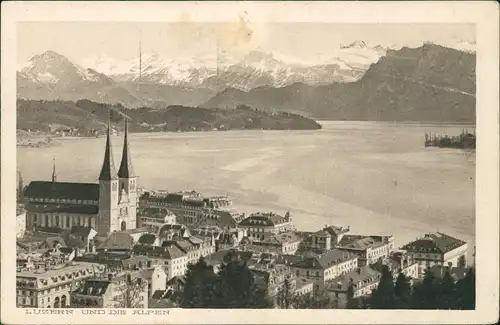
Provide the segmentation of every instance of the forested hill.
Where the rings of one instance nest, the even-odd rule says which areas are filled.
[[[163,108],[157,108],[143,107],[135,109],[130,109],[119,104],[110,106],[88,100],[70,101],[59,101],[25,100],[19,99],[17,103],[17,128],[23,130],[50,132],[57,132],[63,130],[70,130],[73,135],[91,135],[95,133],[101,133],[106,127],[109,114],[109,108],[111,108],[111,121],[119,130],[123,126],[117,123],[122,122],[124,118],[129,118],[129,127],[131,132],[152,132],[169,131],[173,132],[252,129],[277,130],[296,130],[321,129],[320,124],[308,118],[295,114],[284,112],[275,113],[263,111],[243,105],[229,109],[216,109],[182,106],[170,106]]]

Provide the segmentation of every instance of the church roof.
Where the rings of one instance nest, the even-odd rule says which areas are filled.
[[[63,199],[74,200],[72,199],[81,200],[86,200],[99,201],[99,184],[91,183],[56,182],[46,181],[32,181],[27,187],[23,196],[30,198]]]
[[[97,205],[80,205],[76,204],[74,205],[70,204],[48,203],[41,204],[28,204],[27,209],[32,213],[56,213],[73,214],[77,214],[94,215],[98,214],[99,210]]]
[[[126,118],[125,121],[125,129],[124,142],[123,147],[122,158],[118,173],[118,177],[123,178],[129,178],[134,177],[134,174],[131,160],[128,139],[128,123]]]
[[[100,173],[99,180],[105,180],[107,181],[117,179],[117,175],[114,162],[113,157],[111,146],[110,131],[110,127],[108,123],[108,128],[106,141],[105,152],[102,168]]]

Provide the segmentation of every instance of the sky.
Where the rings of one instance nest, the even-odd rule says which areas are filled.
[[[443,23],[439,24],[353,23],[280,23],[253,24],[242,19],[238,22],[230,23],[214,23],[170,22],[166,23],[144,22],[139,23],[123,22],[28,22],[17,23],[17,54],[18,64],[26,62],[35,55],[51,49],[77,62],[103,54],[119,60],[124,60],[138,57],[140,39],[143,52],[154,52],[172,59],[216,55],[217,49],[236,57],[243,56],[251,50],[260,50],[278,53],[289,57],[310,61],[327,56],[343,45],[347,45],[359,39],[371,45],[398,48],[402,46],[416,47],[426,41],[449,46],[462,41],[475,42],[475,29],[473,24],[463,24]]]

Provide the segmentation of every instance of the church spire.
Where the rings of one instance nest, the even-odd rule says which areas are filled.
[[[112,152],[110,134],[111,130],[110,123],[110,116],[108,122],[106,143],[104,159],[102,167],[99,178],[99,180],[110,181],[108,180],[113,180],[117,178],[116,173]],[[111,116],[111,109],[110,114]]]
[[[55,157],[53,157],[53,166],[52,181],[53,183],[57,181],[56,170],[55,161]]]
[[[122,158],[118,173],[118,177],[121,178],[129,178],[134,177],[134,174],[131,161],[130,154],[128,139],[128,121],[126,117],[125,119],[125,123],[124,140]]]

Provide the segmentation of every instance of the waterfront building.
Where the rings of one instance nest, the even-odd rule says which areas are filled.
[[[195,191],[185,191],[173,193],[162,191],[146,191],[140,196],[139,201],[141,209],[146,208],[166,208],[173,212],[177,218],[177,222],[190,227],[202,225],[201,223],[206,217],[211,215],[210,211],[215,210],[221,210],[228,209],[232,203],[224,196],[220,196],[204,197],[202,194]]]
[[[133,172],[128,141],[128,129],[126,121],[122,158],[118,172],[116,172],[111,149],[111,141],[110,126],[108,125],[103,165],[99,177],[99,183],[58,182],[57,178],[55,164],[53,170],[52,181],[32,181],[27,187],[24,194],[27,212],[26,217],[26,229],[35,229],[42,227],[60,229],[69,229],[74,226],[95,228],[100,236],[106,236],[110,233],[127,229],[136,228],[137,192],[136,194],[137,178]]]
[[[314,281],[314,290],[315,294],[323,291],[325,282],[330,280],[342,274],[348,273],[358,267],[358,255],[336,249],[334,249],[313,257],[307,257],[297,262],[290,263],[290,266],[294,274],[298,277],[306,278]]]
[[[139,228],[149,228],[154,232],[158,232],[163,225],[168,224],[176,224],[176,218],[175,214],[171,211],[167,209],[155,208],[146,208],[140,210],[138,217],[139,222],[138,225]]]
[[[71,308],[148,308],[148,300],[149,296],[148,287],[148,282],[143,276],[140,271],[131,272],[131,271],[124,272],[115,274],[109,273],[98,279],[90,279],[86,281],[77,289],[71,292]]]
[[[335,300],[339,302],[339,307],[345,307],[348,299],[347,294],[349,285],[352,285],[354,298],[370,296],[373,290],[376,289],[380,281],[381,275],[379,271],[373,269],[369,266],[364,266],[362,267],[358,267],[327,282],[325,286],[325,292],[331,300]]]
[[[274,213],[259,213],[261,212],[252,214],[239,223],[238,227],[247,230],[248,237],[253,241],[264,241],[276,234],[293,231],[296,230],[292,222],[292,218],[288,211],[284,217]]]
[[[33,263],[27,262],[25,267],[18,268],[16,273],[17,307],[26,308],[26,307],[41,308],[61,308],[68,307],[70,303],[70,291],[74,288],[79,287],[82,282],[99,274],[103,270],[98,264],[78,262],[80,263],[60,263],[63,261],[47,258]]]
[[[389,257],[390,253],[394,250],[394,236],[381,236],[375,235],[371,236],[355,235],[344,235],[337,245],[337,249],[356,254],[359,258],[359,265],[361,266],[373,264],[378,262],[382,262]]]
[[[468,246],[467,242],[461,240],[437,231],[436,233],[425,234],[424,236],[401,247],[408,252],[419,265],[419,277],[423,277],[425,269],[426,269],[435,265],[440,265],[452,267],[460,266],[462,267],[467,266],[467,254]]]

